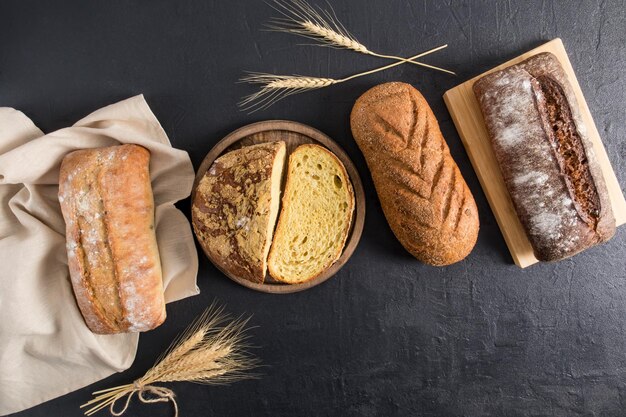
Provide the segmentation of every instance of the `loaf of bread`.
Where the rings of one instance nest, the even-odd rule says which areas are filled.
[[[268,260],[269,273],[276,280],[291,284],[306,282],[315,278],[332,265],[341,255],[350,230],[355,204],[353,188],[345,168],[338,158],[324,147],[313,144],[306,144],[298,147],[290,154],[283,204]]]
[[[161,266],[154,228],[154,205],[149,172],[150,152],[144,148],[136,145],[122,145],[103,148],[76,151],[69,154],[62,161],[59,180],[59,199],[66,226],[68,263],[73,287],[77,302],[87,325],[95,333],[104,334],[145,331],[155,328],[163,322],[166,316],[162,282]]]
[[[192,202],[192,224],[198,240],[209,258],[221,269],[228,274],[257,283],[264,283],[267,267],[267,259],[280,203],[280,188],[286,152],[285,142],[271,142],[241,148],[231,151],[216,159],[197,185]]]
[[[473,248],[477,239],[479,224],[478,214],[474,199],[449,151],[448,147],[439,129],[438,123],[428,104],[421,94],[409,84],[393,82],[377,86],[367,91],[356,101],[351,114],[351,126],[353,135],[367,162],[386,218],[396,237],[411,254],[424,263],[439,266],[451,264],[465,258]]]
[[[609,239],[614,234],[615,222],[604,178],[596,159],[572,89],[563,70],[555,56],[549,53],[541,53],[519,64],[485,76],[475,83],[474,87],[502,174],[520,221],[525,229],[537,259],[544,261],[556,261],[573,255],[591,246]]]

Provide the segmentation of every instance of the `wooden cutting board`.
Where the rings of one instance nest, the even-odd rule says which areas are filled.
[[[626,202],[579,85],[561,39],[557,38],[471,79],[444,93],[444,100],[474,168],[501,230],[514,261],[519,266],[524,268],[537,262],[526,234],[517,216],[503,179],[488,136],[481,111],[473,92],[473,84],[480,78],[489,73],[500,70],[543,52],[552,52],[560,62],[573,88],[598,161],[601,166],[608,189],[617,226],[626,223]]]

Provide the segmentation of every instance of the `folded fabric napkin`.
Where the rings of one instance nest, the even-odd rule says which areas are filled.
[[[19,411],[75,390],[130,367],[136,354],[138,334],[96,335],[87,328],[76,303],[69,278],[65,245],[65,226],[57,196],[60,163],[68,152],[79,149],[109,146],[121,143],[136,143],[151,151],[150,171],[155,203],[156,233],[162,265],[166,303],[198,294],[196,280],[198,265],[197,254],[188,220],[173,204],[190,195],[195,174],[187,152],[171,147],[168,137],[142,96],[136,96],[96,111],[70,127],[45,135],[23,113],[11,108],[0,108],[0,416]]]

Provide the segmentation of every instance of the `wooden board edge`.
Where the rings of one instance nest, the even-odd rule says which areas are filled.
[[[562,41],[559,37],[554,39],[528,51],[470,79],[446,91],[443,95],[444,101],[459,135],[461,139],[484,192],[514,261],[519,267],[524,268],[538,262],[537,258],[525,256],[520,258],[511,243],[512,238],[508,229],[504,227],[501,211],[494,209],[494,205],[491,187],[487,186],[478,162],[470,145],[463,127],[455,112],[452,97],[458,93],[460,98],[465,95],[459,92],[464,88],[471,88],[476,81],[487,74],[508,67],[537,54],[543,52],[559,52],[563,56],[556,55],[564,70],[573,89],[579,105],[585,125],[589,131],[589,135],[592,140],[593,150],[602,170],[609,193],[612,208],[617,227],[626,223],[626,200],[622,191],[600,135],[597,128]],[[512,202],[506,191],[509,202],[512,208]],[[519,219],[515,217],[519,224]]]
[[[563,58],[556,56],[566,73],[577,98],[582,97],[578,104],[581,108],[581,113],[585,121],[585,125],[590,131],[590,138],[596,137],[602,146],[598,146],[598,142],[592,140],[594,152],[601,167],[606,167],[611,169],[603,169],[603,175],[609,191],[610,199],[617,227],[626,224],[626,199],[622,191],[618,180],[607,153],[605,147],[585,98],[566,50],[563,42],[561,38],[556,38],[528,51],[472,78],[448,90],[444,94],[444,101],[449,110],[451,109],[446,100],[447,95],[462,86],[466,85],[472,85],[480,78],[488,74],[508,67],[539,53],[549,51],[552,47],[562,52]]]
[[[493,208],[495,204],[493,200],[492,188],[488,186],[480,168],[479,163],[470,147],[466,137],[466,133],[463,128],[455,113],[451,111],[452,106],[448,93],[455,94],[453,90],[447,90],[443,97],[454,124],[464,146],[467,154],[491,209],[500,230],[503,236],[509,252],[515,264],[521,268],[525,268],[537,262],[537,259],[520,258],[517,252],[511,249],[512,245],[511,229],[504,227],[504,220],[501,211]],[[511,208],[513,203],[508,195],[508,190],[505,189]],[[500,181],[504,181],[500,177]]]

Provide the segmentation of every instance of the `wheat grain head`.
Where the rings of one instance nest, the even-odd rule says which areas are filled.
[[[147,371],[145,375],[133,383],[94,392],[95,398],[80,407],[91,407],[84,414],[91,415],[108,406],[113,407],[116,401],[144,389],[141,387],[154,387],[149,384],[160,382],[185,381],[206,384],[223,384],[257,376],[248,371],[259,366],[259,361],[248,353],[247,336],[245,332],[248,319],[239,318],[231,321],[229,317],[223,314],[223,310],[213,304],[190,326],[172,344],[152,368]]]
[[[266,26],[270,30],[295,34],[316,41],[322,46],[350,49],[362,53],[370,54],[366,46],[356,40],[356,39],[337,18],[333,9],[332,13],[322,9],[317,10],[303,0],[273,0],[273,3],[267,3],[283,16],[276,18],[272,18]]]
[[[320,46],[352,50],[364,54],[403,62],[455,75],[455,73],[446,69],[414,60],[393,55],[383,54],[371,51],[354,37],[338,19],[335,12],[329,4],[330,11],[319,8],[315,9],[304,0],[275,0],[268,4],[281,14],[281,17],[271,19],[266,27],[270,30],[294,34],[314,40]]]
[[[294,94],[326,87],[341,81],[329,78],[314,77],[294,75],[278,75],[263,73],[250,73],[240,79],[240,82],[262,85],[258,91],[245,97],[238,104],[242,110],[252,113],[268,107],[280,100]]]

